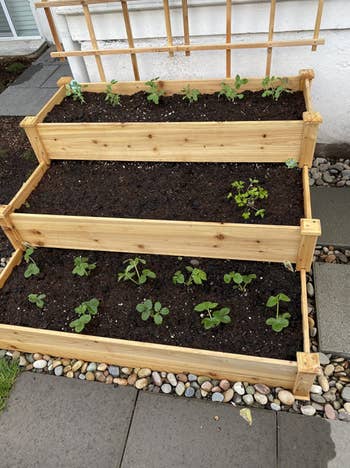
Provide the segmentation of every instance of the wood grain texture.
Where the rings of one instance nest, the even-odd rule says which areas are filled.
[[[180,347],[130,341],[69,333],[44,330],[8,325],[0,325],[0,347],[6,349],[14,349],[27,352],[38,352],[55,356],[82,359],[88,361],[103,362],[131,367],[148,367],[152,369],[176,373],[189,372],[217,379],[225,378],[234,381],[248,381],[252,383],[264,383],[271,386],[280,386],[292,389],[295,383],[297,368],[296,362],[217,352]]]
[[[9,261],[5,267],[0,273],[0,289],[4,286],[7,280],[10,276],[14,268],[21,262],[23,254],[23,250],[17,249],[12,255]]]
[[[301,237],[297,258],[296,267],[298,271],[304,269],[308,272],[310,271],[313,259],[314,252],[318,237],[321,235],[321,225],[319,219],[301,219],[300,229]]]
[[[303,191],[304,207],[304,218],[308,218],[311,219],[312,217],[311,198],[310,189],[309,170],[308,166],[304,166],[302,170]]]
[[[53,159],[144,161],[228,162],[284,162],[289,158],[300,159],[300,146],[303,134],[303,121],[260,121],[258,122],[229,122],[145,123],[84,123],[62,124],[41,124],[37,126],[41,141],[46,149],[48,158]]]
[[[38,167],[34,171],[28,179],[22,186],[13,198],[9,204],[12,211],[20,208],[29,196],[39,183],[42,178],[49,167],[44,163],[40,163]]]
[[[186,256],[195,256],[213,258],[229,258],[241,260],[248,260],[282,262],[288,260],[295,264],[300,240],[300,228],[296,226],[249,225],[241,224],[155,220],[87,217],[14,213],[9,218],[25,241],[34,246],[74,249],[81,249]]]
[[[319,375],[321,370],[320,367],[319,357],[318,353],[313,353],[297,352],[297,362],[298,370],[295,383],[293,388],[293,392],[298,399],[303,400],[310,400],[310,390],[313,383],[317,375]]]
[[[301,306],[302,320],[303,340],[303,344],[304,352],[309,353],[310,351],[310,337],[309,332],[308,311],[307,288],[306,274],[306,270],[302,269],[300,270],[301,288]]]

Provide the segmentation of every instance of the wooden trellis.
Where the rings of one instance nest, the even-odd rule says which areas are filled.
[[[136,54],[147,53],[156,53],[167,52],[172,57],[175,52],[184,52],[188,56],[191,51],[222,50],[226,51],[226,77],[231,78],[231,54],[233,49],[243,49],[262,48],[267,50],[266,65],[266,76],[269,76],[271,71],[272,53],[274,47],[311,46],[314,52],[319,44],[324,45],[324,40],[319,37],[321,20],[323,11],[324,0],[315,0],[318,5],[313,33],[313,37],[308,39],[290,40],[274,40],[275,21],[277,0],[270,0],[270,10],[267,41],[240,43],[232,43],[232,0],[226,0],[226,42],[214,44],[210,43],[200,44],[190,44],[188,0],[182,0],[181,4],[183,24],[183,45],[173,45],[173,40],[171,24],[171,13],[168,0],[163,0],[163,6],[167,41],[167,45],[159,47],[135,47],[127,0],[50,0],[35,3],[36,8],[44,8],[56,47],[57,51],[52,53],[52,57],[61,57],[59,58],[78,56],[94,56],[101,81],[106,81],[105,73],[101,56],[108,55],[130,54],[135,80],[139,81],[140,77]],[[121,3],[128,44],[128,48],[112,49],[99,49],[96,37],[89,6],[94,4],[117,3]],[[63,50],[50,9],[55,7],[66,6],[76,6],[81,4],[92,46],[92,49],[82,51],[70,50]]]

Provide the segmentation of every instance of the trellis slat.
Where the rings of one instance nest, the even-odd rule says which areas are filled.
[[[167,38],[167,42],[168,46],[172,46],[173,44],[172,36],[171,21],[170,13],[169,2],[168,0],[163,0],[164,13],[165,17],[165,22]],[[169,51],[169,56],[171,57],[175,56],[173,51]]]
[[[232,13],[232,0],[226,0],[226,43],[231,43],[231,33]],[[231,49],[227,49],[226,52],[226,78],[230,78],[231,76]]]
[[[94,49],[94,50],[98,50],[98,46],[94,29],[88,5],[85,0],[82,1],[82,6],[85,19],[89,34],[92,45]],[[101,81],[106,81],[106,78],[103,66],[101,57],[98,55],[94,54],[100,77]]]
[[[184,44],[189,46],[190,42],[189,30],[188,13],[188,5],[187,0],[182,0],[182,9],[183,19],[184,39]],[[185,51],[185,55],[188,56],[190,55],[190,50],[188,49],[184,49]]]
[[[319,37],[320,28],[323,11],[324,4],[324,0],[319,0],[318,7],[315,24],[313,39],[318,39]],[[317,49],[317,45],[313,45],[312,47],[312,51],[316,51]]]
[[[276,0],[271,0],[270,11],[269,24],[268,41],[272,41],[273,40],[274,28],[275,21],[276,5]],[[270,76],[271,71],[272,51],[272,47],[268,47],[267,49],[266,70],[266,76]]]
[[[128,7],[127,2],[126,0],[121,0],[123,15],[126,31],[129,47],[133,48],[134,46],[134,42],[131,25],[130,20]],[[140,79],[139,71],[138,66],[136,55],[133,53],[131,53],[131,59],[134,75],[136,81],[139,81]]]

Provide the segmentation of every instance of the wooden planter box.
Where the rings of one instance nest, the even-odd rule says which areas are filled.
[[[301,120],[270,121],[218,122],[172,122],[100,123],[42,123],[54,106],[60,103],[66,96],[65,84],[70,82],[71,77],[63,77],[58,82],[59,89],[36,116],[26,117],[21,124],[28,136],[39,161],[47,163],[54,159],[141,161],[232,162],[284,162],[291,157],[297,161],[300,167],[307,165],[311,168],[319,125],[322,121],[320,114],[313,111],[310,92],[310,86],[315,73],[311,70],[301,70],[297,76],[288,77],[288,87],[295,91],[303,91],[305,99],[305,110]],[[216,79],[212,80],[159,81],[159,85],[167,95],[178,93],[188,84],[202,93],[213,93],[219,91],[223,81],[233,85],[234,79]],[[131,95],[148,88],[145,82],[119,82],[113,86],[113,91],[122,94]],[[82,83],[85,92],[105,93],[107,83]],[[258,91],[262,89],[261,83],[263,78],[251,78],[247,85],[242,86],[242,90]]]
[[[315,378],[320,372],[319,359],[318,354],[310,352],[306,282],[306,271],[302,269],[300,273],[301,285],[301,302],[302,328],[304,347],[303,351],[297,353],[296,360],[291,361],[242,355],[197,349],[140,342],[45,330],[33,328],[0,324],[0,348],[19,350],[23,352],[38,352],[55,356],[116,364],[131,367],[148,367],[152,369],[176,373],[189,372],[217,379],[225,378],[234,381],[247,381],[251,383],[264,383],[271,386],[280,386],[291,390],[298,399],[309,400],[309,392]],[[16,265],[20,263],[22,256],[22,250],[16,250],[8,264],[0,275],[0,289],[11,274]]]

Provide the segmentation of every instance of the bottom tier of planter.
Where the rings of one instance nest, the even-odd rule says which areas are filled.
[[[28,265],[24,262],[9,275],[13,267],[20,259],[20,253],[16,254],[4,273],[9,277],[0,294],[0,328],[0,347],[7,347],[29,352],[42,352],[50,354],[134,366],[146,366],[156,369],[177,372],[193,372],[219,378],[257,382],[293,389],[299,397],[307,398],[311,380],[317,372],[317,355],[303,352],[308,339],[307,321],[306,295],[303,272],[301,287],[299,273],[294,273],[278,264],[154,256],[142,256],[147,264],[140,267],[152,270],[157,276],[138,286],[130,281],[117,282],[117,273],[125,269],[125,261],[131,255],[102,252],[87,252],[46,249],[37,249],[32,256],[40,269],[40,274],[24,279],[24,272]],[[266,299],[281,292],[289,296],[288,310],[291,314],[289,326],[278,333],[265,323],[267,318],[274,315],[274,310],[266,308]],[[194,306],[205,301],[217,302],[220,307],[230,307],[231,322],[208,330],[203,329],[200,313],[194,311]],[[98,312],[87,325],[82,335],[70,332],[69,323],[77,317],[76,306],[95,297],[100,301]],[[151,318],[144,322],[135,307],[146,299],[159,302],[170,310],[162,325],[156,325]],[[182,271],[187,280],[187,266],[204,270],[208,279],[201,285],[174,284],[172,279],[175,271]],[[222,277],[231,271],[257,275],[247,288],[245,293],[225,283]],[[88,257],[90,263],[96,263],[96,268],[87,276],[80,277],[72,274],[74,258],[80,255]],[[45,294],[43,309],[28,301],[28,294]],[[296,383],[299,379],[302,385],[301,391]],[[286,311],[287,307],[281,307],[281,313]]]

